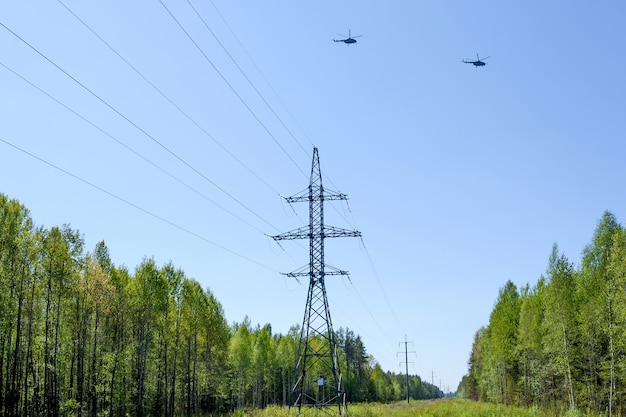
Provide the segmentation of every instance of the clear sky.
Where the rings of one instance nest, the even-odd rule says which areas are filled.
[[[28,1],[0,3],[0,191],[27,206],[38,225],[50,227],[67,223],[84,234],[88,250],[104,239],[116,264],[134,269],[146,255],[161,265],[171,261],[215,294],[231,324],[248,316],[254,325],[271,323],[274,332],[284,333],[302,321],[308,283],[282,276],[308,263],[308,241],[288,241],[278,245],[268,237],[309,224],[307,204],[288,205],[279,197],[294,195],[308,187],[313,146],[318,146],[325,187],[348,194],[350,203],[327,202],[325,224],[361,231],[363,238],[326,239],[326,263],[351,273],[350,277],[328,277],[327,288],[334,328],[347,327],[361,335],[368,351],[387,371],[404,372],[403,341],[410,340],[409,371],[452,391],[465,373],[474,333],[487,322],[500,288],[510,279],[517,285],[534,284],[545,270],[553,242],[577,265],[603,211],[611,210],[621,222],[626,218],[625,168],[626,144],[626,3],[622,1],[384,1],[117,1]],[[331,41],[348,31],[361,36],[355,46]],[[461,62],[477,56],[490,56],[483,68]]]

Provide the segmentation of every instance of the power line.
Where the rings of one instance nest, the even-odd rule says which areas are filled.
[[[351,279],[349,279],[350,284],[353,291],[354,291],[366,312],[367,312],[371,319],[376,325],[378,329],[387,341],[391,347],[395,347],[393,343],[387,334],[384,329],[378,321],[372,311],[369,309],[368,304],[363,298],[359,292],[358,293],[357,287],[353,284]]]
[[[219,39],[210,27],[202,17],[197,10],[189,0],[187,2],[197,16],[202,22],[205,27],[211,34],[238,69],[264,103],[297,144],[304,153],[308,155],[306,150],[279,116],[252,82],[246,74]]]
[[[219,70],[207,55],[180,22],[167,7],[162,0],[158,1],[182,31],[194,45],[204,58],[218,74],[248,111],[272,139],[281,150],[300,172],[307,178],[307,175],[280,143],[241,96],[234,88],[232,85]]]
[[[250,60],[257,71],[263,79],[279,102],[283,107],[287,113],[295,123],[302,132],[309,142],[311,146],[314,146],[313,142],[307,137],[306,133],[302,127],[294,116],[290,111],[288,107],[279,96],[274,88],[267,78],[261,70],[243,44],[237,36],[227,21],[221,13],[213,1],[214,0],[210,0],[211,3],[216,12],[228,29],[238,44]],[[306,154],[308,155],[308,153],[305,149],[301,147]]]
[[[86,180],[38,156],[0,137],[0,141],[13,148],[61,172],[121,202],[136,209],[169,225],[231,254],[264,268],[273,272],[279,272],[270,267],[228,248],[213,241],[199,234],[177,224],[140,206]]]
[[[70,112],[96,129],[120,145],[174,180],[217,207],[249,226],[261,233],[265,233],[262,230],[214,201],[207,196],[158,165],[140,153],[124,143],[96,124],[62,102],[44,90],[9,67],[0,61],[0,65],[49,98]]]
[[[197,16],[202,22],[206,28],[224,51],[240,72],[252,87],[257,94],[291,136],[298,144],[302,150],[306,152],[300,143],[291,131],[270,105],[250,79],[243,70],[217,36],[193,5],[190,0],[187,0],[187,2]],[[362,239],[362,243],[373,271],[377,279],[379,286],[397,324],[402,329],[400,322],[395,313],[382,286],[381,282],[370,255],[365,246],[365,244]],[[250,55],[234,33],[213,2],[214,1],[210,1],[215,9],[235,38],[241,47],[253,63],[261,75],[277,97],[278,95],[264,76]],[[200,47],[197,44],[183,28],[179,21],[175,19],[181,28],[198,48]],[[376,322],[373,315],[368,309],[368,312]],[[338,212],[337,208],[333,205],[331,207]],[[169,11],[165,6],[161,0],[160,0],[161,4]],[[355,291],[360,298],[360,296],[355,287]],[[224,79],[228,84],[232,90],[232,86]],[[282,101],[281,102],[285,108],[287,108]],[[350,209],[348,204],[348,208],[351,214],[352,213]],[[212,66],[217,70],[211,61]],[[382,330],[380,324],[378,327]],[[174,16],[170,12],[170,15]],[[352,217],[354,221],[354,216],[352,216]]]
[[[121,117],[155,143],[163,149],[216,188],[256,217],[274,229],[278,229],[228,192],[217,184],[159,141],[153,136],[119,111],[105,100],[95,93],[73,76],[66,71],[28,42],[0,21],[0,25],[3,27],[19,40],[47,61],[56,68],[114,112]]]
[[[272,107],[231,54],[205,20],[200,14],[196,7],[188,0],[187,2],[193,11],[229,58],[263,102],[305,154],[308,154],[300,142]],[[211,3],[230,31],[233,36],[247,55],[279,101],[295,121],[295,119],[278,95],[245,48],[234,33],[213,2]],[[173,15],[161,1],[162,4],[198,49],[200,49],[199,46],[182,26],[182,25]],[[241,97],[236,92],[232,86],[222,75],[212,62],[209,60],[210,63],[241,101]],[[335,186],[329,176],[328,178],[331,184]],[[339,213],[336,207],[331,205],[335,211]],[[285,153],[286,152],[284,148],[277,143]],[[201,51],[204,56],[208,61],[208,57]],[[252,110],[244,103],[250,112]],[[269,135],[276,141],[273,135]]]
[[[103,99],[84,85],[74,77],[60,67],[50,59],[19,36],[5,25],[3,23],[2,26],[54,66],[75,82],[128,122],[158,144],[160,146],[176,157],[197,173],[200,173],[192,167],[149,134],[114,108]],[[61,103],[53,97],[46,93],[41,89],[23,78],[23,79],[61,105],[117,142],[146,161],[173,178],[194,192],[199,193],[197,191],[163,169],[120,141],[110,135],[102,129],[98,127],[94,124],[68,107]],[[106,45],[121,59],[143,78],[149,84],[158,92],[168,100],[176,108],[184,114],[186,114],[152,83],[137,70],[113,48],[87,25],[61,1],[58,2],[63,6],[98,38]],[[361,301],[365,306],[367,305],[363,300],[354,287],[354,289]],[[235,216],[247,224],[259,231],[256,227],[236,216]],[[386,294],[384,294],[385,298],[393,314],[393,310],[387,298]],[[201,196],[211,202],[212,200],[200,193]],[[233,215],[233,213],[218,205],[220,208]],[[203,177],[215,186],[217,185],[200,174]],[[219,189],[232,198],[231,196],[219,187],[216,187]],[[373,264],[368,252],[368,257],[373,268]],[[368,310],[371,317],[375,320],[374,315]],[[5,66],[10,71],[19,76],[19,75],[9,68]],[[376,322],[378,326],[382,332],[382,326]],[[378,275],[376,274],[379,285],[381,285]],[[265,221],[268,224],[272,227],[277,230],[277,228]],[[394,316],[398,322],[398,320],[394,312]],[[336,207],[333,204],[333,207],[336,211]],[[385,336],[389,342],[389,338],[385,335]],[[250,212],[251,210],[244,205]],[[236,159],[237,159],[234,155],[230,154]],[[233,198],[237,202],[239,201]]]
[[[380,289],[384,299],[385,299],[386,303],[392,314],[396,323],[401,330],[404,330],[399,319],[398,318],[388,298],[381,281],[379,276],[374,265],[371,257],[362,237],[361,242],[367,256],[369,263],[376,278],[379,289]]]
[[[279,194],[270,184],[263,179],[247,165],[243,162],[205,129],[194,119],[178,105],[167,95],[152,82],[104,39],[96,32],[70,8],[60,0],[57,0],[63,7],[87,29],[138,75],[160,95],[167,101],[180,113],[185,117],[232,158],[254,176],[262,183],[276,194]]]
[[[116,110],[102,99],[74,78],[41,53],[26,42],[20,37],[15,34],[14,32],[9,29],[3,24],[2,25],[6,29],[23,42],[24,42],[36,52],[47,60],[58,69],[86,90],[93,95],[123,118],[149,137],[153,140],[156,140],[153,138],[143,130]],[[59,0],[59,3],[62,5],[73,15],[82,23],[97,37],[106,45],[117,55],[125,62],[143,78],[149,84],[176,108],[189,118],[184,111],[183,111],[165,95],[153,84],[139,72],[126,60],[120,55],[101,38],[98,34],[94,32],[77,16],[70,10],[65,5],[64,3]],[[124,144],[120,142],[117,139],[113,138],[111,138],[117,141],[120,145],[125,147],[131,151],[157,168],[166,173],[168,173],[167,172],[158,166]],[[109,136],[111,136],[110,135],[82,116],[78,115],[77,113],[72,110],[68,108],[71,111],[79,117],[92,125],[102,132]],[[197,191],[187,185],[183,183],[178,179],[170,174],[167,175],[169,175],[177,181],[181,183],[195,192],[198,193]],[[357,294],[365,306],[366,304],[356,290],[356,287],[354,287],[355,292],[357,292]],[[157,145],[158,144],[169,152],[176,156],[175,154],[174,154],[157,141]],[[67,108],[68,107],[64,105],[57,100],[52,97],[51,98],[56,101],[60,104]],[[375,320],[374,315],[368,310],[369,315]],[[232,213],[218,205],[218,207],[219,207],[228,212],[232,215]],[[386,300],[388,305],[391,305],[390,304],[385,294],[385,298]],[[368,252],[368,258],[370,259],[370,263],[373,265],[371,259]],[[146,211],[147,213],[154,216],[158,218],[158,216],[154,215],[151,213]],[[200,129],[201,127],[191,119],[194,124],[196,124]],[[381,330],[382,332],[382,328],[376,321],[376,323]],[[135,206],[131,203],[127,203],[129,202],[123,201],[132,206]],[[239,161],[235,156],[231,154],[235,159]],[[244,222],[253,227],[255,227],[248,223],[244,221]],[[379,280],[379,286],[380,284],[380,280],[377,275],[377,279]],[[12,70],[5,66],[5,68],[6,68],[13,72]],[[166,220],[164,221],[168,223],[174,225]],[[36,87],[34,88],[36,88],[43,92],[44,91]],[[267,185],[268,184],[263,181],[261,179],[261,181]],[[203,197],[208,199],[207,197],[201,194]],[[389,338],[385,335],[385,336],[389,342]],[[277,228],[273,226],[272,226],[275,230]],[[94,186],[95,188],[99,189],[98,187]],[[106,192],[104,193],[109,193],[103,190],[102,190],[100,190]],[[192,231],[191,234],[195,235]],[[146,210],[144,210],[140,208],[138,208],[144,211]],[[254,228],[259,231],[261,230]],[[242,165],[244,165],[245,166],[246,165],[242,163]],[[68,174],[72,176],[74,175],[70,174]],[[334,206],[332,207],[336,210]],[[66,171],[60,170],[64,172]],[[84,182],[86,181],[80,180]],[[210,199],[208,200],[212,202]],[[367,248],[365,248],[366,250],[367,252]],[[394,312],[394,316],[395,318],[395,314]],[[44,92],[46,95],[47,93]],[[176,157],[179,159],[181,158]],[[179,226],[173,225],[176,226],[177,227]],[[225,150],[228,152],[226,149]],[[180,229],[183,230],[185,229]],[[393,313],[393,308],[392,311]]]
[[[238,44],[250,60],[258,72],[287,113],[298,127],[310,144],[315,146],[295,117],[290,111],[287,105],[282,100],[267,78],[263,73],[243,44],[237,36],[227,21],[221,13],[213,1],[214,0],[209,0],[218,15],[224,23]],[[297,139],[295,137],[290,130],[285,127],[304,152],[308,154]],[[336,188],[338,188],[327,174],[324,174],[325,178]]]

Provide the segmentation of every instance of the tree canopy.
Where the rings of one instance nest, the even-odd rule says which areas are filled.
[[[133,271],[115,265],[104,242],[99,242],[91,252],[85,250],[83,236],[68,225],[48,229],[35,226],[28,210],[18,202],[0,194],[0,415],[96,416],[157,415],[167,416],[212,414],[249,406],[264,407],[271,404],[286,405],[293,381],[299,334],[297,325],[284,334],[274,333],[270,324],[253,326],[246,317],[241,323],[227,324],[222,306],[212,293],[171,263],[159,266],[153,258],[145,257]],[[384,371],[367,352],[363,340],[348,329],[339,329],[336,334],[341,346],[340,358],[348,401],[393,401],[406,398],[406,378]],[[415,399],[439,397],[444,394],[438,389],[413,375],[409,380],[409,393]]]
[[[577,267],[554,245],[548,259],[546,274],[540,277],[534,286],[527,285],[519,291],[509,280],[501,290],[487,326],[477,332],[470,356],[468,373],[459,385],[459,393],[470,398],[508,404],[534,405],[553,410],[565,411],[569,409],[588,410],[609,415],[624,415],[626,411],[626,370],[624,358],[626,351],[625,323],[626,315],[626,231],[617,221],[614,215],[607,210],[600,219],[590,242],[582,252],[581,265]]]

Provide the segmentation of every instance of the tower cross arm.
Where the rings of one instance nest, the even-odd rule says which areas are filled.
[[[309,201],[309,196],[307,195],[302,195],[300,196],[284,197],[284,199],[287,203],[304,202]]]
[[[317,200],[321,197],[316,193],[316,196],[311,197],[308,191],[307,191],[297,195],[289,197],[282,197],[288,203],[305,202],[309,202],[313,198]],[[326,201],[335,200],[348,200],[347,194],[324,190],[321,198]]]
[[[294,278],[308,276],[310,277],[311,273],[308,271],[292,271],[294,272],[284,273],[280,273],[283,275]],[[348,271],[340,270],[333,270],[329,271],[325,271],[324,274],[325,276],[334,275],[350,275]]]
[[[361,237],[361,232],[354,230],[348,230],[331,226],[324,226],[323,237],[331,238],[338,237]]]
[[[361,237],[361,232],[358,231],[348,230],[331,226],[324,226],[322,234],[318,234],[316,237],[326,238],[345,237]],[[284,240],[304,239],[313,237],[311,233],[311,229],[309,226],[305,226],[279,235],[271,236],[275,241]]]
[[[271,236],[275,241],[284,240],[304,239],[310,237],[310,230],[309,226],[305,226],[294,230],[277,235]]]

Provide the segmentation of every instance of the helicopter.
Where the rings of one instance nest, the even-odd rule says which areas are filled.
[[[483,60],[490,58],[490,57],[491,56],[480,59],[478,53],[475,55],[477,56],[477,60],[475,61],[470,61],[462,60],[463,63],[467,63],[472,64],[476,67],[485,66],[486,64]]]
[[[357,43],[357,40],[354,38],[360,37],[363,35],[359,35],[352,37],[351,33],[351,29],[349,29],[349,34],[347,38],[345,36],[345,35],[338,34],[338,35],[343,37],[347,39],[334,39],[332,40],[335,42],[342,42],[348,45]]]

